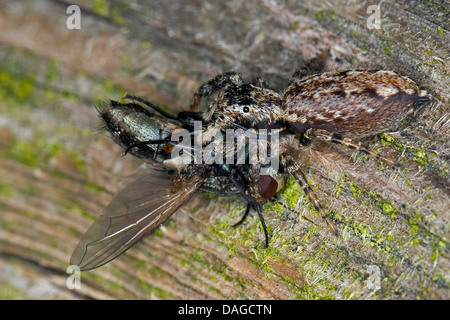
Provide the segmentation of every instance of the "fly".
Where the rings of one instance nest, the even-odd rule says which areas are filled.
[[[188,165],[177,168],[165,165],[171,158],[173,149],[177,142],[172,141],[172,135],[178,130],[186,130],[192,134],[192,121],[198,117],[195,112],[180,113],[178,117],[165,113],[156,106],[140,98],[127,96],[131,103],[120,103],[112,100],[98,108],[99,115],[113,140],[124,149],[124,155],[129,153],[149,163],[140,167],[135,174],[136,180],[117,193],[108,206],[104,208],[98,220],[94,222],[78,243],[69,262],[83,270],[93,269],[105,264],[123,253],[166,220],[199,189],[222,194],[237,194],[245,191],[248,184],[245,173],[226,165]]]

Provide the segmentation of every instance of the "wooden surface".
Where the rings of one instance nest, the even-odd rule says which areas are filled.
[[[450,124],[449,101],[449,1],[383,1],[381,5],[381,30],[367,28],[369,1],[218,1],[214,4],[201,1],[31,1],[1,1],[0,9],[0,297],[7,299],[29,298],[36,299],[342,299],[450,299],[450,219],[449,146]],[[296,68],[328,48],[331,53],[327,69],[374,66],[398,71],[412,78],[435,96],[432,104],[404,124],[400,130],[365,141],[370,147],[400,160],[402,170],[392,170],[366,157],[338,148],[317,145],[297,159],[307,167],[306,174],[314,189],[342,233],[335,238],[323,224],[296,184],[291,182],[264,211],[270,237],[269,249],[263,248],[263,234],[257,218],[252,216],[240,227],[232,228],[244,210],[238,201],[199,194],[174,215],[163,227],[113,262],[96,270],[81,273],[81,290],[71,290],[66,287],[68,261],[74,246],[104,205],[109,203],[121,180],[141,164],[130,156],[121,158],[121,150],[98,130],[98,121],[93,105],[106,98],[119,99],[126,92],[142,96],[175,112],[187,107],[196,88],[218,72],[237,70],[248,79],[258,76],[265,77],[271,88],[282,90]],[[67,8],[71,3],[81,6],[81,30],[70,30],[66,28]]]

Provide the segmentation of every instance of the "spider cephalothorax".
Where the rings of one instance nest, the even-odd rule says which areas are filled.
[[[238,85],[234,84],[228,86],[219,93],[217,101],[217,111],[218,123],[226,127],[237,127],[245,129],[280,129],[283,125],[283,113],[281,107],[282,97],[272,90],[258,87],[252,84],[242,84]]]

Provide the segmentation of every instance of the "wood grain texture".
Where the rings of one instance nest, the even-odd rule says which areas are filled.
[[[0,298],[67,299],[450,299],[450,227],[449,138],[450,130],[449,95],[449,1],[383,1],[381,5],[381,29],[369,29],[367,25],[369,1],[218,1],[214,4],[201,1],[1,1],[0,10]],[[433,94],[434,103],[406,122],[400,130],[366,140],[368,146],[401,161],[401,171],[392,170],[375,161],[341,148],[318,144],[298,155],[298,161],[308,167],[306,174],[316,193],[342,233],[336,238],[326,228],[296,183],[292,181],[264,211],[270,235],[269,249],[263,248],[263,234],[257,218],[252,217],[237,229],[230,226],[240,218],[244,208],[240,202],[206,194],[197,195],[158,230],[112,263],[81,275],[81,290],[69,290],[66,286],[68,261],[73,248],[101,209],[110,201],[120,182],[141,164],[130,156],[120,158],[121,150],[98,130],[98,119],[93,106],[106,98],[119,99],[126,92],[141,96],[174,112],[185,109],[200,84],[220,72],[233,70],[241,72],[247,80],[262,75],[273,89],[282,90],[297,67],[327,49],[332,52],[326,68],[377,67],[393,70],[410,77]],[[71,3],[81,7],[81,30],[70,30],[66,28],[67,8]]]

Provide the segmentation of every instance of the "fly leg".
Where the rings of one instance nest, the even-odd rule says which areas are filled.
[[[265,248],[269,247],[268,246],[269,238],[266,224],[264,218],[262,214],[262,205],[259,203],[253,200],[253,201],[248,201],[246,210],[243,216],[240,220],[240,221],[231,226],[236,227],[243,223],[249,214],[249,213],[252,207],[255,211],[256,211],[261,224],[262,225],[265,237]]]
[[[362,152],[387,164],[394,167],[399,167],[398,163],[392,159],[384,156],[375,151],[371,150],[364,146],[358,141],[346,138],[334,133],[331,133],[325,130],[321,129],[315,129],[311,128],[306,131],[304,135],[307,139],[318,139],[322,141],[338,144],[344,146],[348,148]]]
[[[269,240],[267,228],[265,223],[264,218],[262,214],[262,205],[259,203],[255,201],[252,205],[254,210],[256,211],[261,224],[262,225],[265,237],[265,248],[268,248],[268,244]]]
[[[262,214],[262,204],[257,201],[249,192],[251,187],[248,181],[239,170],[233,167],[230,173],[230,178],[235,185],[240,191],[247,199],[248,203],[247,202],[247,207],[245,213],[239,222],[234,225],[234,227],[239,225],[244,222],[249,213],[252,207],[256,211],[264,232],[265,238],[265,248],[267,248],[269,240],[267,228],[264,218]],[[238,180],[238,176],[242,178]]]
[[[248,216],[251,208],[251,204],[249,201],[247,204],[246,210],[244,214],[240,220],[236,223],[232,225],[232,227],[236,227],[242,224]]]
[[[169,119],[176,120],[178,120],[178,117],[166,112],[163,110],[158,106],[142,98],[136,96],[130,95],[127,93],[126,92],[123,98],[126,99],[134,101],[137,101],[154,110],[161,114],[163,116]]]
[[[142,141],[135,143],[134,143],[126,148],[121,155],[122,157],[126,155],[130,152],[130,150],[136,147],[147,146],[145,145],[152,144],[163,144],[167,143],[171,141],[170,139],[159,139],[157,140],[152,140]]]

